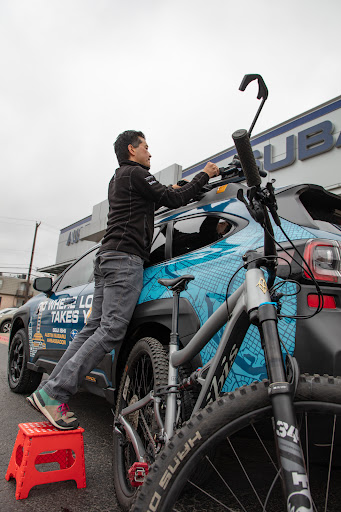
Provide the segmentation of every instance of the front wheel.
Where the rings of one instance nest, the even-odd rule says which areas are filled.
[[[138,493],[131,510],[135,512],[149,511],[162,512],[193,510],[200,511],[214,510],[215,511],[249,512],[295,510],[295,496],[288,497],[288,503],[284,503],[274,441],[272,413],[268,392],[268,380],[247,386],[227,394],[194,415],[188,422],[172,439],[152,467],[145,483]],[[341,413],[341,378],[303,375],[300,379],[294,403],[302,446],[309,476],[311,492],[314,501],[313,510],[335,512],[340,509],[341,472],[340,465],[341,429],[338,424]],[[193,475],[203,463],[211,465],[212,469],[206,482],[198,486]],[[305,511],[312,510],[308,502]]]
[[[150,391],[167,385],[168,365],[167,354],[159,341],[152,338],[143,338],[136,343],[131,352],[127,361],[121,381],[118,393],[115,418],[119,415],[122,409],[136,402],[147,395]],[[117,498],[123,510],[129,510],[136,493],[136,488],[131,485],[128,476],[128,471],[137,459],[132,444],[125,435],[121,436],[114,429],[113,450],[113,466],[114,484]],[[157,427],[154,415],[153,403],[151,401],[148,405],[132,414],[127,418],[129,422],[139,434],[149,458],[149,464],[155,460],[157,447],[154,437]]]
[[[27,368],[27,360],[25,347],[28,342],[26,333],[24,329],[20,329],[15,334],[9,348],[7,372],[9,386],[12,391],[16,393],[32,393],[38,386],[42,378],[42,374],[33,371]]]

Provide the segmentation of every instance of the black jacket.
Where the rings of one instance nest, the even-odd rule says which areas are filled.
[[[165,186],[156,180],[154,176],[149,173],[148,168],[132,161],[124,161],[116,171],[109,184],[108,198],[109,202],[109,210],[107,228],[100,251],[111,250],[122,251],[140,256],[143,260],[148,260],[152,241],[154,226],[154,218],[155,204],[158,207],[163,205],[172,208],[176,208],[187,204],[201,189],[207,183],[209,178],[207,173],[201,172],[196,175],[193,180],[179,189]]]

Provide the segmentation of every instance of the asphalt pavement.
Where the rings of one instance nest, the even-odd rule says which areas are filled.
[[[10,391],[7,381],[7,347],[6,337],[0,337],[0,427],[1,431],[0,440],[0,512],[115,512],[121,510],[116,501],[112,480],[112,428],[113,418],[109,403],[102,398],[83,392],[79,392],[69,401],[70,408],[76,415],[80,422],[80,426],[84,428],[84,446],[87,488],[78,490],[75,481],[60,482],[36,486],[31,489],[28,498],[19,501],[15,497],[16,483],[13,478],[7,483],[5,476],[18,431],[18,423],[45,421],[44,417],[29,406],[26,402],[26,395],[16,394]]]

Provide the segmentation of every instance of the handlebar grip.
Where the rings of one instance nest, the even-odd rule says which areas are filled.
[[[255,186],[259,186],[261,184],[261,180],[259,172],[252,150],[248,133],[244,128],[239,130],[235,131],[232,135],[242,166],[247,183],[249,187]]]

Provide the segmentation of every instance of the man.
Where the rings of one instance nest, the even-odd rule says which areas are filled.
[[[219,170],[215,164],[210,163],[190,182],[181,187],[175,185],[167,187],[158,182],[149,172],[151,155],[143,133],[130,130],[124,132],[117,137],[115,144],[115,152],[120,166],[111,180],[109,186],[109,209],[107,229],[100,248],[96,256],[94,269],[95,287],[91,315],[89,321],[74,339],[58,363],[47,381],[41,383],[37,391],[27,398],[31,405],[41,411],[54,426],[61,429],[77,429],[78,422],[73,413],[68,410],[67,401],[77,390],[85,376],[102,360],[105,354],[110,352],[123,341],[143,285],[143,261],[148,261],[153,234],[155,205],[176,208],[187,204],[200,190],[210,178],[219,175]]]

